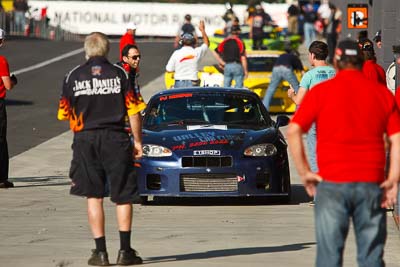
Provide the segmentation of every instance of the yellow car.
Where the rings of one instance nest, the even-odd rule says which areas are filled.
[[[245,87],[253,91],[263,99],[266,91],[269,85],[272,74],[272,68],[278,56],[286,52],[282,51],[268,50],[262,50],[260,51],[246,51],[248,62],[248,72],[249,70],[248,78],[244,80],[244,87]],[[287,95],[287,91],[289,88],[289,84],[287,81],[283,81],[278,87],[271,102],[270,112],[275,113],[294,113],[296,106],[292,100]],[[205,66],[202,71],[199,71],[198,75],[201,82],[199,86],[216,86],[223,87],[223,71],[216,65],[212,66]],[[165,73],[165,80],[166,88],[172,88],[174,84],[173,73]],[[302,73],[296,71],[296,76],[300,82]]]

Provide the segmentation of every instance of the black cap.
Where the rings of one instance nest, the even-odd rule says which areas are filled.
[[[339,43],[337,47],[335,52],[335,56],[337,60],[342,60],[346,58],[344,57],[362,57],[360,48],[359,47],[358,43],[350,39],[347,39],[340,42]]]
[[[369,51],[374,52],[374,49],[372,41],[368,39],[364,39],[359,42],[359,46],[362,51]]]

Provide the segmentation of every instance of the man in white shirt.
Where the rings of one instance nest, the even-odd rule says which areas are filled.
[[[175,72],[174,77],[175,81],[174,88],[183,87],[188,87],[197,86],[201,83],[198,78],[198,63],[205,54],[208,49],[209,44],[209,40],[207,35],[205,29],[204,21],[200,21],[199,28],[202,35],[203,40],[203,44],[200,46],[195,48],[196,43],[193,35],[189,33],[185,33],[181,36],[182,48],[175,51],[171,56],[167,64],[166,69],[167,72]]]

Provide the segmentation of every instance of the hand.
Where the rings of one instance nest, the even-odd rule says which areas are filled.
[[[199,29],[201,32],[205,31],[205,25],[204,20],[200,20],[199,25]]]
[[[11,82],[15,85],[18,83],[18,80],[14,74],[13,73],[10,77]]]
[[[315,196],[316,192],[316,188],[317,184],[323,180],[322,177],[317,174],[310,171],[309,171],[300,177],[303,183],[303,184],[308,195],[311,197]]]
[[[248,77],[248,71],[245,71],[244,74],[244,79],[247,79]]]
[[[384,208],[389,208],[395,205],[397,201],[398,185],[398,181],[390,180],[385,180],[380,186],[383,190],[383,196],[381,202],[381,207]]]
[[[142,144],[143,143],[137,142],[134,141],[133,154],[134,159],[137,160],[141,159],[143,155],[143,151]]]
[[[291,85],[290,86],[290,87],[287,92],[289,98],[294,98],[292,97],[296,94],[295,91]]]

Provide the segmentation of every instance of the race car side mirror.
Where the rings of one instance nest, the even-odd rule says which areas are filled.
[[[279,115],[277,118],[275,127],[277,128],[285,126],[289,124],[290,118],[288,116],[284,115]]]

